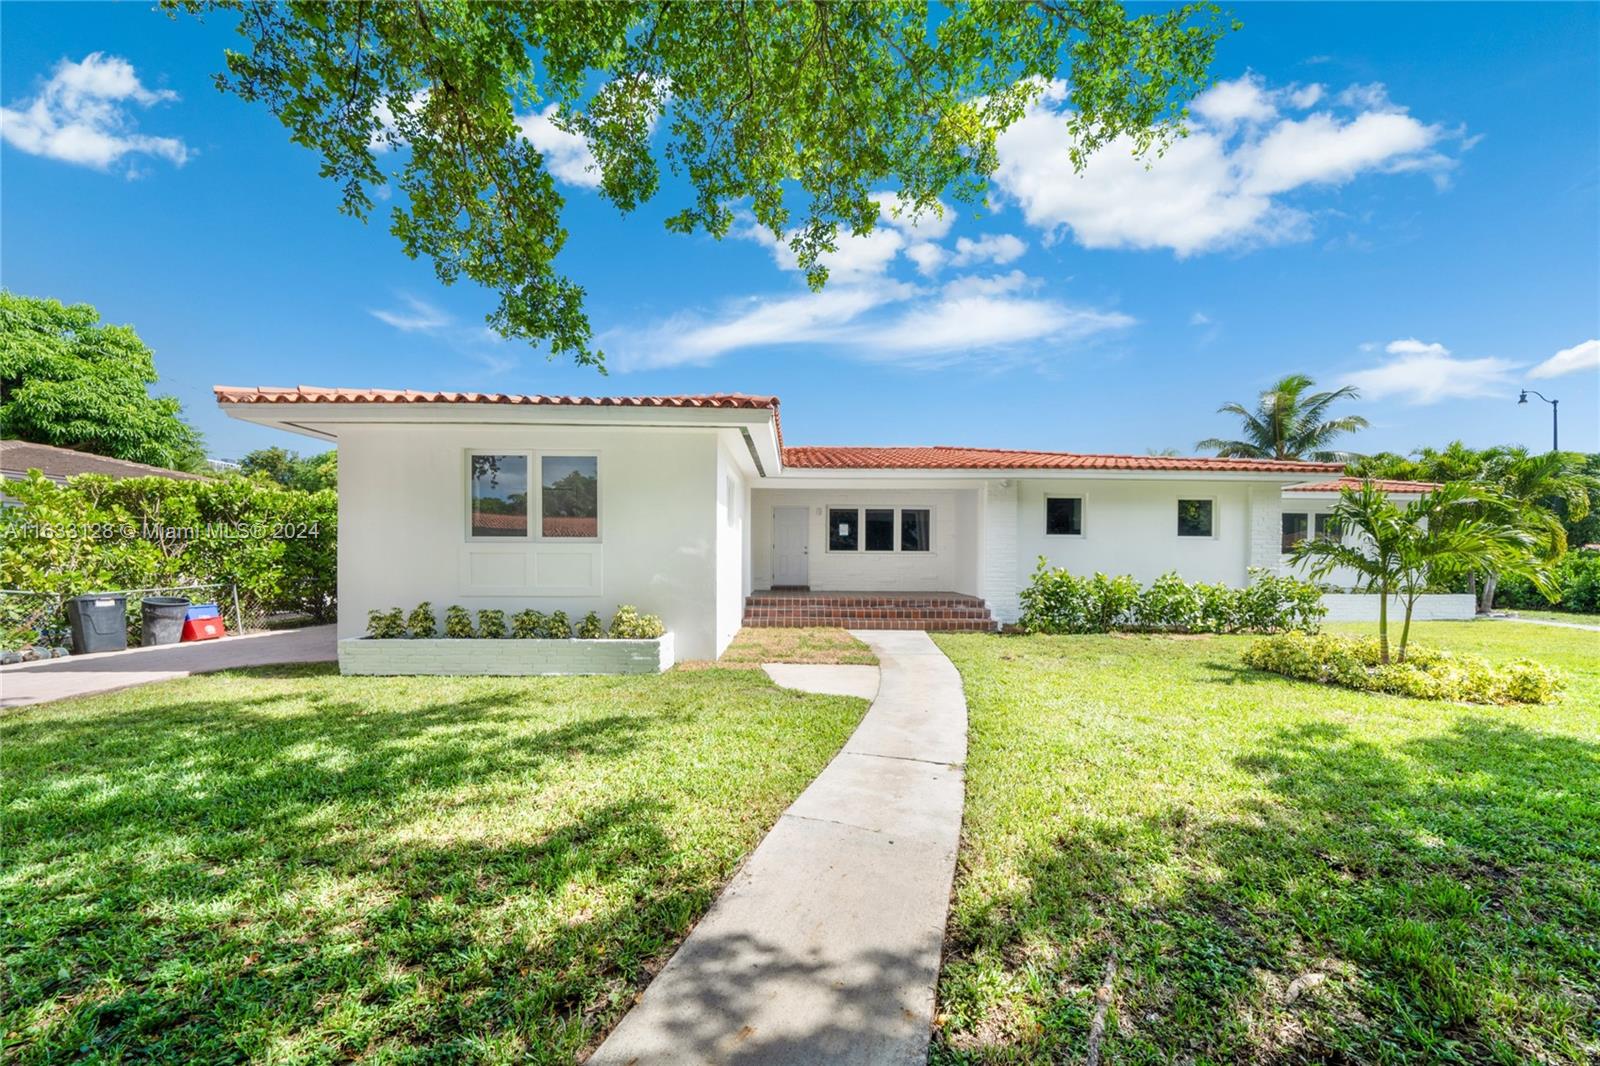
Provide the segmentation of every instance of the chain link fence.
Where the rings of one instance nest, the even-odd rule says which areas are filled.
[[[137,645],[142,629],[142,601],[147,597],[182,597],[194,604],[215,604],[231,634],[294,628],[314,623],[309,615],[269,610],[240,593],[235,584],[194,584],[137,589],[95,589],[95,593],[126,596],[129,645]],[[0,589],[0,646],[11,648],[31,643],[70,646],[69,629],[65,606],[66,598],[57,594],[24,590]]]

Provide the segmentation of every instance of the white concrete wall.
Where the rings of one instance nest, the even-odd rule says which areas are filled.
[[[881,590],[978,592],[972,584],[976,546],[957,534],[970,521],[971,500],[962,505],[960,497],[972,494],[946,490],[887,489],[881,490],[757,489],[751,494],[751,558],[753,586],[761,590],[772,587],[772,511],[775,506],[806,506],[809,520],[809,587],[819,591],[850,591]],[[826,511],[834,506],[861,508],[888,507],[926,507],[932,512],[932,552],[832,552],[827,549]],[[969,511],[967,519],[960,516],[964,505]]]
[[[349,675],[477,675],[500,676],[551,675],[629,675],[659,673],[674,663],[673,634],[652,640],[464,639],[383,639],[346,638],[338,641],[338,657],[341,673]]]
[[[1413,610],[1413,620],[1473,620],[1477,614],[1474,597],[1469,594],[1425,594],[1418,601]],[[1379,597],[1375,594],[1350,594],[1328,593],[1323,595],[1322,602],[1329,609],[1324,622],[1377,622],[1379,610]],[[1388,607],[1388,617],[1391,625],[1399,624],[1404,618],[1404,605],[1398,598],[1390,596]]]
[[[1245,585],[1252,558],[1259,555],[1259,530],[1279,527],[1278,486],[1225,481],[1040,479],[1019,482],[1017,517],[1018,588],[1026,585],[1040,555],[1076,574],[1130,575],[1146,585],[1164,572],[1175,571],[1187,581],[1223,582],[1235,586]],[[1045,535],[1045,496],[1082,496],[1083,500],[1083,536],[1079,537]],[[1177,500],[1213,498],[1213,536],[1206,538],[1177,536]],[[1278,558],[1277,544],[1272,542],[1268,566]]]
[[[575,621],[592,609],[606,619],[623,602],[661,616],[683,658],[712,658],[719,651],[719,446],[717,430],[557,426],[417,425],[344,426],[340,439],[339,634],[344,637],[364,634],[368,611],[431,601],[440,617],[445,607],[565,610]],[[600,537],[598,541],[469,541],[466,451],[470,449],[599,454]]]
[[[980,556],[979,564],[980,594],[989,607],[992,615],[1003,624],[1014,623],[1020,616],[1020,593],[1032,568],[1032,557],[1019,555],[1019,486],[1016,480],[1002,479],[985,483],[979,496]]]
[[[744,598],[749,588],[749,486],[744,474],[726,442],[721,441],[717,451],[716,506],[716,599],[715,654],[720,655],[742,626]]]

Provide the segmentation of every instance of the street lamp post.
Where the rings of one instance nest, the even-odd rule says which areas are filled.
[[[1518,403],[1522,405],[1528,404],[1528,397],[1530,393],[1552,406],[1552,451],[1559,451],[1558,434],[1558,408],[1559,400],[1547,398],[1537,391],[1525,389],[1521,391]]]

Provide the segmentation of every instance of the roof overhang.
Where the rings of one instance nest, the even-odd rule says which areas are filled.
[[[1076,469],[1022,468],[805,468],[785,467],[773,487],[835,488],[850,484],[908,481],[922,483],[970,484],[975,481],[1035,480],[1050,481],[1153,481],[1240,482],[1284,486],[1304,481],[1305,474],[1276,471],[1240,470],[1142,470],[1111,468]]]

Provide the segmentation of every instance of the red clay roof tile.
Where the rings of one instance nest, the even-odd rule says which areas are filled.
[[[1341,469],[1341,464],[1300,461],[1091,454],[935,446],[929,447],[801,447],[784,448],[784,462],[787,467],[817,469],[996,469],[1040,469],[1222,471],[1324,474]]]
[[[1418,494],[1430,492],[1440,487],[1437,483],[1383,479],[1365,479],[1357,477],[1346,476],[1329,481],[1288,486],[1285,491],[1298,492],[1337,492],[1345,488],[1357,489],[1365,482],[1369,480],[1380,490],[1387,493]]]

